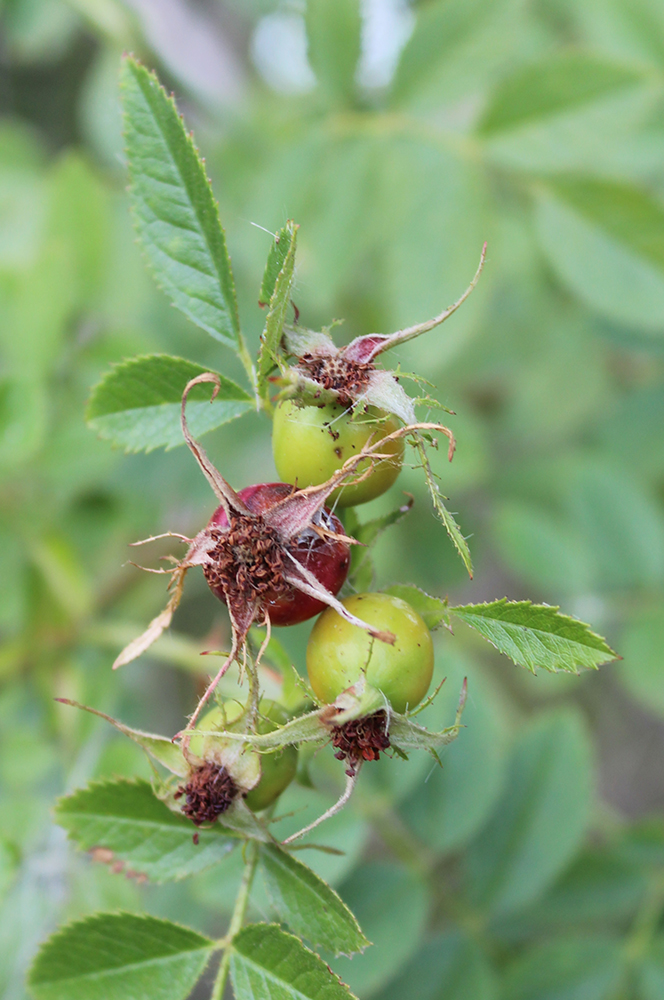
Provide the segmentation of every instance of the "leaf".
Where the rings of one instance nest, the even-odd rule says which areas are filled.
[[[139,238],[156,279],[176,307],[200,327],[227,346],[239,351],[243,350],[233,276],[217,205],[202,161],[175,105],[160,85],[156,75],[129,56],[122,61],[121,86],[126,146],[131,184],[130,193]]]
[[[353,996],[348,989],[319,957],[303,946],[297,938],[273,924],[254,924],[244,928],[233,939],[231,954],[231,979],[237,1000],[347,1000]]]
[[[147,1000],[185,1000],[205,968],[213,948],[213,942],[192,930],[161,919],[127,913],[103,913],[68,925],[54,934],[42,945],[30,972],[28,982],[32,995],[38,1000],[113,1000],[127,1000],[131,997]]]
[[[477,631],[500,652],[535,673],[538,666],[553,672],[564,671],[579,673],[580,668],[593,669],[618,657],[602,638],[591,631],[590,627],[574,618],[560,613],[558,607],[533,604],[529,601],[510,601],[504,598],[489,603],[450,607],[450,614],[459,618]]]
[[[467,542],[460,529],[453,515],[447,510],[430,465],[422,439],[419,435],[416,445],[435,512],[443,523],[449,536],[462,560],[471,579],[473,575],[473,570],[470,552]]]
[[[376,1000],[404,1000],[407,996],[421,1000],[493,1000],[497,997],[496,978],[478,945],[470,938],[458,931],[451,931],[435,937],[424,945],[389,986],[379,994]]]
[[[259,294],[259,306],[263,308],[269,305],[273,296],[278,275],[282,270],[287,256],[291,248],[297,227],[289,219],[285,226],[277,232],[274,239],[269,252]]]
[[[536,997],[540,1000],[613,1000],[617,984],[621,979],[622,968],[620,940],[616,938],[599,936],[565,938],[546,942],[527,951],[508,967],[504,982],[504,995],[513,1000],[531,1000]]]
[[[428,724],[437,729],[452,715],[464,677],[468,675],[468,685],[471,695],[464,709],[464,728],[460,737],[441,753],[442,767],[429,763],[418,784],[400,807],[401,816],[417,837],[436,851],[447,852],[458,848],[475,836],[490,814],[501,791],[505,775],[505,754],[496,695],[482,672],[455,653],[451,655],[447,649],[438,651],[437,659],[447,680],[427,713]]]
[[[622,638],[624,649],[624,661],[621,665],[620,678],[632,695],[649,711],[664,715],[664,694],[662,682],[662,650],[664,646],[664,607],[660,604],[640,611],[629,624]]]
[[[272,293],[269,300],[269,307],[264,330],[262,334],[258,365],[258,392],[263,395],[267,390],[267,376],[278,362],[278,352],[282,337],[284,324],[291,297],[291,291],[294,275],[294,268],[298,226],[290,220],[277,235],[274,245],[279,246],[279,257],[284,248],[285,252],[282,265],[277,274]],[[270,279],[268,271],[271,267],[271,252],[263,282],[263,288]]]
[[[574,176],[560,176],[541,185],[536,193],[538,233],[543,250],[562,282],[583,301],[608,318],[660,336],[664,328],[661,317],[664,309],[664,205],[649,193],[627,183]]]
[[[519,69],[499,84],[480,120],[478,130],[481,135],[488,136],[560,113],[601,98],[616,91],[643,81],[645,75],[632,68],[592,54],[579,51],[570,51],[552,55],[537,63]]]
[[[93,859],[117,863],[124,869],[144,875],[156,882],[176,880],[198,873],[221,861],[233,848],[238,841],[229,838],[218,825],[198,830],[197,844],[193,842],[194,829],[191,821],[174,813],[155,796],[148,781],[117,779],[112,781],[96,782],[59,800],[55,809],[56,819],[83,850],[93,851]],[[98,848],[107,853],[98,854]]]
[[[295,934],[308,940],[314,947],[319,946],[337,955],[362,952],[370,943],[362,933],[355,917],[334,891],[309,868],[284,851],[274,847],[266,847],[261,852],[260,859],[269,898],[280,919],[288,925]]]
[[[528,905],[550,886],[576,853],[583,841],[590,816],[593,781],[591,748],[582,717],[572,710],[553,711],[539,718],[523,732],[513,749],[502,794],[487,822],[467,851],[467,891],[474,905],[490,912],[495,919]]]
[[[597,849],[583,851],[544,896],[535,900],[533,904],[512,917],[500,917],[493,927],[494,933],[502,940],[511,944],[534,939],[544,940],[556,932],[563,933],[575,927],[604,925],[627,921],[635,914],[647,891],[648,877],[635,864],[622,859],[620,854]]]
[[[384,589],[384,592],[400,598],[408,603],[422,618],[429,630],[433,630],[442,624],[449,625],[448,603],[447,599],[441,599],[430,596],[419,588],[413,585],[396,584]]]
[[[419,948],[427,921],[430,885],[410,871],[393,862],[389,864],[368,863],[355,870],[340,888],[341,896],[355,914],[373,945],[361,958],[334,960],[333,967],[360,997],[369,996],[386,984]]]
[[[305,20],[307,31],[309,61],[320,84],[334,101],[346,104],[351,103],[355,90],[355,73],[360,54],[361,17],[358,0],[307,0]]]
[[[660,1000],[664,989],[664,938],[660,935],[655,940],[644,960],[639,977],[639,1000]]]
[[[129,727],[98,710],[81,704],[69,699],[57,698],[55,701],[78,708],[104,719],[143,748],[150,756],[179,777],[188,777],[189,770],[180,747],[167,738],[159,735],[149,734]]]
[[[89,425],[103,437],[124,448],[126,452],[149,451],[163,446],[169,449],[184,443],[180,419],[182,394],[190,379],[211,370],[187,360],[162,354],[137,357],[114,365],[93,390],[86,414]],[[243,388],[216,372],[220,382],[220,389],[214,400],[210,401],[212,388],[208,385],[195,386],[190,392],[187,403],[187,419],[191,433],[196,438],[240,416],[254,405],[252,398]]]

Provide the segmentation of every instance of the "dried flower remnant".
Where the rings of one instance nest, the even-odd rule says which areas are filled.
[[[286,351],[296,359],[295,366],[283,371],[281,377],[273,380],[285,386],[285,396],[299,399],[306,403],[335,402],[347,407],[361,407],[372,406],[397,416],[406,424],[413,424],[416,420],[414,402],[405,392],[392,372],[376,368],[376,360],[385,351],[410,340],[440,325],[454,313],[469,296],[477,284],[485,262],[486,248],[484,244],[476,274],[463,295],[451,306],[429,321],[388,334],[371,334],[358,337],[345,347],[339,349],[327,332],[312,331],[297,327],[286,328],[284,339]]]
[[[386,712],[380,711],[375,714],[352,720],[341,726],[333,726],[331,732],[336,759],[347,762],[346,774],[350,777],[355,777],[360,762],[378,760],[381,754],[391,747],[388,730],[388,718]]]
[[[174,796],[176,800],[184,796],[186,800],[182,807],[182,813],[189,818],[197,826],[207,823],[212,823],[228,809],[239,793],[238,787],[225,767],[212,761],[207,761],[192,771],[187,783],[179,787]]]

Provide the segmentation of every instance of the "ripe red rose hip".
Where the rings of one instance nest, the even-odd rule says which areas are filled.
[[[325,607],[324,603],[288,584],[284,587],[279,580],[279,568],[289,558],[280,551],[272,530],[258,521],[250,522],[249,527],[235,523],[228,532],[229,521],[226,511],[221,504],[214,512],[207,529],[211,534],[218,528],[223,547],[216,562],[213,558],[203,567],[207,582],[217,597],[226,604],[226,599],[221,580],[224,573],[231,572],[240,586],[251,581],[273,625],[282,626],[294,625],[315,616]],[[308,527],[288,543],[287,550],[294,560],[310,572],[329,593],[336,595],[346,579],[350,562],[349,545],[339,539],[319,536],[315,528],[341,535],[344,529],[338,518],[324,507]],[[238,496],[252,514],[260,515],[293,493],[293,487],[282,483],[268,483],[246,487],[238,492]],[[216,549],[209,553],[214,558]]]

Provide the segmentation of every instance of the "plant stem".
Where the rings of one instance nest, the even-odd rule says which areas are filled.
[[[244,872],[226,938],[227,943],[221,960],[211,995],[211,1000],[222,1000],[230,966],[230,949],[234,937],[241,929],[245,916],[254,875],[258,858],[258,845],[256,841],[250,840],[247,845]]]

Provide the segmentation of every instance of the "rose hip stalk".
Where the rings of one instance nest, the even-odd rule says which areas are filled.
[[[208,372],[190,381],[183,392],[181,415],[184,437],[220,503],[207,526],[193,540],[180,535],[173,536],[190,543],[186,556],[169,571],[173,593],[165,609],[152,621],[145,632],[126,647],[113,664],[115,668],[130,662],[146,650],[167,628],[180,601],[186,572],[193,566],[201,566],[212,591],[227,604],[232,628],[231,650],[205,692],[187,726],[190,731],[214,688],[241,650],[251,624],[290,624],[313,616],[326,604],[350,623],[366,630],[372,637],[391,644],[395,636],[365,622],[348,611],[335,595],[344,581],[348,564],[348,545],[354,541],[340,533],[341,523],[324,509],[327,497],[356,470],[358,463],[368,458],[380,462],[382,440],[349,459],[325,484],[298,490],[284,484],[265,484],[236,493],[211,463],[204,450],[190,435],[185,416],[186,397],[193,386],[206,382],[214,383],[213,400],[218,388],[218,376]],[[436,424],[420,424],[400,429],[387,437],[402,436],[416,429],[440,430]]]

